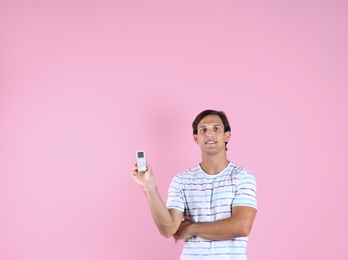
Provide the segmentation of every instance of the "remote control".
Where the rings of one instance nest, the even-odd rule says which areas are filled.
[[[136,158],[138,170],[138,172],[145,172],[147,168],[146,165],[145,151],[143,150],[140,150],[136,151]]]

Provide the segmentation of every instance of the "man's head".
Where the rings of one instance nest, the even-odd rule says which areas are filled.
[[[194,136],[197,136],[198,134],[198,128],[201,121],[208,116],[218,116],[220,119],[222,123],[223,131],[225,134],[225,148],[227,151],[227,145],[229,138],[231,129],[230,126],[229,122],[226,115],[223,111],[211,110],[205,110],[203,111],[197,115],[192,124],[193,132]]]

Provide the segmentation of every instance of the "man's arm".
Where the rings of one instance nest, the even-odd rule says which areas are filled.
[[[183,212],[175,209],[167,209],[165,204],[162,199],[159,193],[155,184],[153,172],[148,162],[146,162],[147,166],[146,172],[138,172],[136,164],[135,165],[132,172],[132,177],[143,189],[149,204],[152,216],[157,227],[162,235],[166,237],[170,237],[176,233],[179,227],[183,217]]]
[[[174,236],[176,241],[189,238],[193,236],[198,236],[206,239],[213,240],[224,240],[239,237],[243,237],[248,236],[251,230],[256,214],[257,210],[255,208],[246,206],[234,206],[233,209],[233,216],[229,218],[215,222],[194,223],[187,221],[182,222],[178,230]]]

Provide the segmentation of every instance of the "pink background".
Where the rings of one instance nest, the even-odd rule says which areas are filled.
[[[258,180],[258,213],[250,238],[248,254],[250,260],[348,259],[347,238],[347,187],[348,108],[347,104],[348,68],[348,5],[346,1],[333,0],[313,1],[138,1],[30,1],[2,0],[0,7],[0,260],[178,259],[183,246],[160,236],[152,220],[143,192],[131,178],[130,173],[137,149],[146,149],[149,163],[154,168],[159,189],[165,201],[168,186],[173,176],[200,161],[200,149],[192,140],[191,123],[200,110],[208,108],[224,110],[228,115],[233,129],[228,154],[231,160],[253,172]]]

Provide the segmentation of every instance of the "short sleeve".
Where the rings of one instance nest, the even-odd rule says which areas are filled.
[[[169,187],[168,192],[168,196],[166,206],[169,209],[176,209],[180,211],[184,212],[185,208],[185,205],[183,193],[181,188],[180,179],[178,176],[175,176],[172,181]]]
[[[257,209],[256,188],[256,180],[254,176],[254,175],[249,172],[239,172],[238,177],[236,182],[236,186],[235,197],[232,204],[232,207],[237,206],[249,206],[254,208]]]

